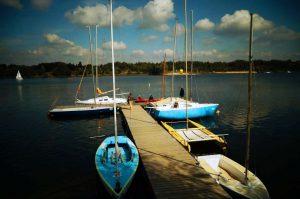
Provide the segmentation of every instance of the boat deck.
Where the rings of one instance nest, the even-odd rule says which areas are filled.
[[[206,134],[199,129],[187,129],[189,130],[183,129],[181,129],[176,131],[182,138],[188,142],[199,142],[203,141],[216,140],[216,138],[212,138],[212,137]]]
[[[179,143],[161,126],[139,105],[134,105],[131,111],[128,106],[124,106],[121,108],[121,112],[128,130],[131,134],[139,152],[142,163],[146,172],[156,198],[212,198],[216,199],[221,198],[231,198],[215,181],[203,168],[197,166],[197,162],[183,146]]]

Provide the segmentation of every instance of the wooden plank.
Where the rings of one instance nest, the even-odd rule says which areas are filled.
[[[195,160],[185,148],[179,143],[161,126],[140,106],[134,105],[131,111],[128,106],[121,107],[121,112],[125,120],[127,127],[130,132],[137,147],[142,161],[156,197],[161,198],[212,198],[216,199],[221,198],[231,198],[206,172],[203,168],[198,166]]]

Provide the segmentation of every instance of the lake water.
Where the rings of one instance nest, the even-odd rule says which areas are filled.
[[[94,156],[101,140],[92,139],[88,137],[99,135],[108,135],[113,133],[113,117],[75,120],[51,120],[47,119],[47,113],[52,104],[65,105],[74,103],[75,94],[80,78],[53,78],[51,79],[26,79],[20,83],[13,79],[0,79],[0,114],[0,135],[1,179],[0,198],[107,198],[107,194],[100,183],[95,169]],[[300,151],[298,144],[300,143],[300,73],[272,73],[270,74],[256,74],[254,80],[254,119],[251,137],[251,169],[264,183],[268,189],[272,198],[293,198],[294,192],[300,184],[300,175],[297,171]],[[228,156],[240,163],[244,163],[247,102],[247,74],[208,74],[193,76],[193,99],[200,102],[208,102],[219,103],[220,114],[213,118],[197,120],[215,133],[222,133],[229,134],[226,138],[228,145]],[[140,95],[147,97],[151,94],[155,97],[161,97],[161,76],[122,76],[117,78],[117,86],[121,92],[131,92],[135,96]],[[137,177],[129,191],[128,198],[145,198],[148,193],[147,184],[144,177]],[[85,78],[79,95],[80,99],[90,98],[92,91],[91,78]],[[110,90],[112,86],[111,77],[101,77],[99,81],[100,87],[104,90]],[[185,88],[185,76],[175,76],[175,94],[179,95],[180,86]],[[165,95],[170,96],[170,76],[166,78]],[[118,114],[118,125],[119,133],[123,134],[121,119]]]

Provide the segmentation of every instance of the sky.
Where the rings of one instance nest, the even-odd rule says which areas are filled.
[[[89,26],[91,31],[93,62],[96,62],[95,56],[97,47],[97,64],[111,62],[111,42],[109,25],[110,21],[109,0],[0,0],[0,64],[10,64],[33,65],[41,63],[62,61],[63,62],[77,64],[81,61],[83,64],[90,63]],[[300,60],[300,1],[293,0],[187,0],[187,20],[188,54],[190,59],[191,50],[190,46],[193,42],[193,60],[214,62],[221,61],[248,60],[250,12],[254,13],[253,22],[254,31],[253,36],[253,59],[270,60],[274,59],[285,60]],[[175,48],[175,60],[184,60],[185,55],[184,41],[185,29],[184,0],[113,0],[114,47],[116,61],[134,62],[162,62],[165,53],[167,60],[173,60],[173,52]],[[176,48],[174,47],[175,29],[176,19]],[[191,43],[191,27],[193,27],[193,40]],[[96,24],[98,26],[96,38]]]

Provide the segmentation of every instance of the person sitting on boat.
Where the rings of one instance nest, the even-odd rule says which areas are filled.
[[[180,98],[183,98],[184,96],[184,89],[182,87],[180,90]]]
[[[153,100],[154,99],[152,95],[152,93],[149,98],[149,100]]]
[[[102,93],[101,89],[99,88],[97,88],[96,91],[98,95],[101,95]]]

